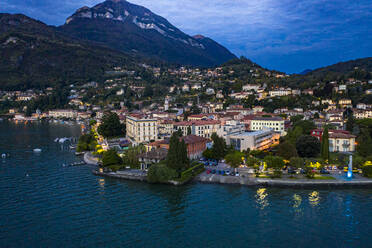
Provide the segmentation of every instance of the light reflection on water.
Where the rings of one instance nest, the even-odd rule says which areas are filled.
[[[259,188],[256,193],[256,203],[258,204],[259,208],[263,210],[264,209],[268,206],[269,206],[269,202],[267,198],[268,196],[267,189],[265,188]]]
[[[309,201],[310,205],[314,206],[314,207],[319,205],[321,197],[320,199],[320,195],[319,192],[315,191],[314,191],[310,193],[309,196]]]

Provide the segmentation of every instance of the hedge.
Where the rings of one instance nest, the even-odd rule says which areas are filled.
[[[193,177],[201,173],[205,170],[204,167],[204,165],[200,163],[198,163],[198,164],[182,172],[181,175],[180,181],[182,181],[182,182],[190,180]]]
[[[364,165],[362,168],[363,175],[366,177],[371,178],[372,178],[372,165]]]

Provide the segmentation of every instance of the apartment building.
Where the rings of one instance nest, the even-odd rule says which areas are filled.
[[[60,110],[50,110],[48,114],[49,117],[52,118],[76,118],[77,116],[77,112],[74,110],[62,109]]]
[[[191,129],[191,134],[198,136],[200,136],[206,138],[210,138],[213,133],[217,133],[217,132],[220,127],[220,121],[214,120],[201,120],[199,121],[191,121],[175,122],[174,125],[174,131],[176,131],[180,129],[183,133],[184,136],[188,135],[188,130]]]
[[[262,130],[266,128],[268,128],[276,132],[280,132],[282,134],[280,135],[285,135],[285,120],[279,117],[256,117],[252,120],[251,121],[251,130],[254,131]]]
[[[232,145],[235,149],[240,151],[244,151],[248,149],[253,150],[265,150],[274,145],[279,144],[280,134],[276,133],[270,129],[266,128],[260,131],[248,132],[244,132],[244,133],[228,135],[226,141],[227,145]]]
[[[139,144],[148,142],[155,141],[158,139],[158,121],[157,119],[149,118],[148,116],[141,114],[132,114],[126,117],[126,128],[127,136],[134,145],[138,145]]]

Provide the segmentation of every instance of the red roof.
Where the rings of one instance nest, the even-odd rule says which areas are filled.
[[[175,122],[174,125],[177,126],[193,126],[209,125],[213,125],[220,124],[220,121],[216,120],[197,120],[195,121],[189,121]]]

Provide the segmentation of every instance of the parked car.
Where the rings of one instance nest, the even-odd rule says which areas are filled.
[[[211,172],[212,174],[216,174],[216,170],[212,170]]]
[[[288,174],[296,174],[296,170],[292,168],[288,168],[288,172],[287,170]]]
[[[206,170],[206,173],[209,174],[211,173],[211,170],[207,169],[209,170]]]
[[[320,173],[323,174],[329,174],[331,173],[327,170],[323,168],[323,169],[320,170]]]
[[[240,176],[239,172],[236,172],[235,176],[238,176],[236,177]]]

